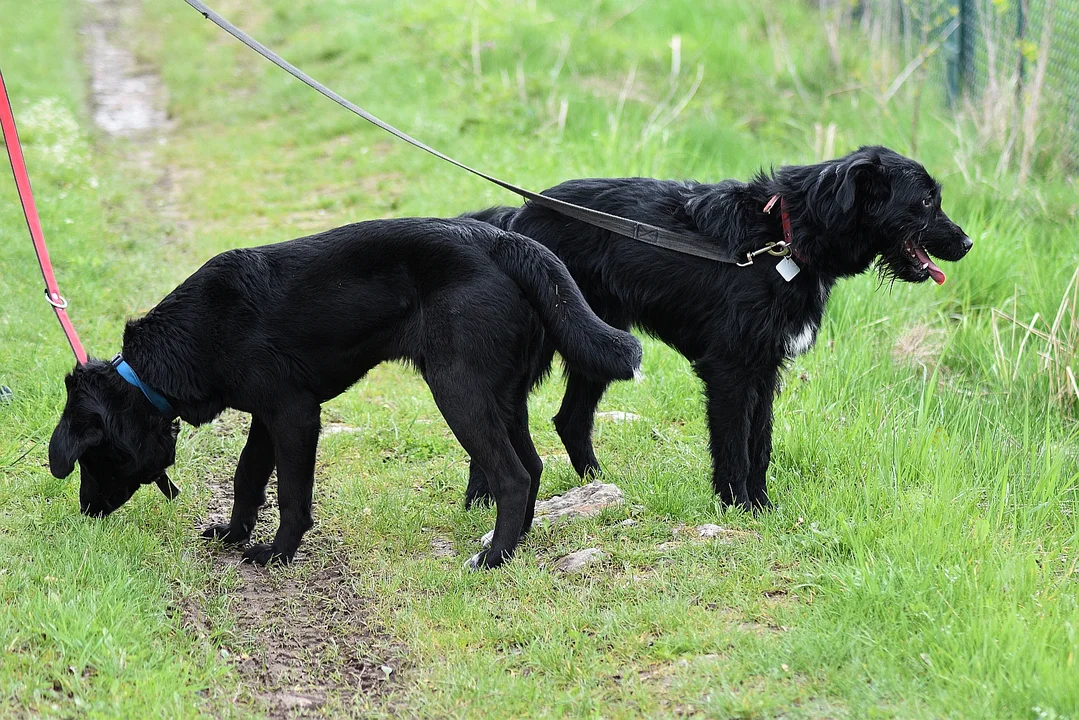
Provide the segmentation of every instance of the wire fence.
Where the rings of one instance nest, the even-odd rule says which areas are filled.
[[[894,82],[902,84],[912,72],[924,72],[929,83],[939,88],[946,103],[971,119],[979,146],[992,146],[999,154],[995,175],[1017,170],[1021,182],[1048,162],[1072,172],[1079,168],[1079,0],[816,0],[832,27],[861,31],[873,49],[885,49],[898,57]]]

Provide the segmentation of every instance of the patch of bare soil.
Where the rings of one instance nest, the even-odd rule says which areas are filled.
[[[214,548],[211,552],[214,582],[222,584],[218,591],[187,598],[180,608],[185,624],[209,642],[211,637],[218,637],[222,655],[233,664],[241,679],[241,694],[272,718],[335,717],[362,714],[373,706],[387,706],[404,667],[405,648],[394,641],[370,609],[372,604],[356,592],[347,563],[333,557],[333,550],[315,555],[309,552],[322,544],[315,530],[305,540],[306,557],[289,570],[267,569],[240,563],[240,549]],[[231,490],[225,483],[211,480],[211,498],[206,522],[220,522],[228,517],[231,507]],[[224,617],[204,604],[220,594],[227,598]],[[276,515],[269,506],[260,513],[260,524],[276,526]]]
[[[87,38],[86,61],[90,74],[94,123],[108,134],[125,136],[165,128],[167,118],[165,108],[165,91],[160,79],[152,70],[139,67],[133,53],[122,45],[118,37],[125,21],[138,11],[138,2],[134,0],[88,0],[91,7],[83,32]]]
[[[135,55],[125,44],[125,33],[140,11],[140,0],[87,0],[88,9],[83,27],[84,61],[89,73],[91,106],[95,125],[108,136],[125,140],[124,156],[131,165],[133,173],[147,181],[145,202],[153,212],[180,231],[189,224],[180,209],[180,186],[176,169],[158,162],[158,147],[167,143],[171,126],[167,114],[167,98],[164,84],[153,68],[140,64]],[[173,228],[165,228],[165,234],[173,233]]]

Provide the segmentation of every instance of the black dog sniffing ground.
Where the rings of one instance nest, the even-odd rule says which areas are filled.
[[[227,251],[210,260],[143,317],[126,325],[121,358],[108,362],[93,359],[67,376],[67,403],[49,445],[51,473],[64,478],[80,463],[80,505],[84,513],[103,516],[119,508],[141,485],[155,483],[171,498],[177,491],[164,472],[173,462],[179,418],[193,425],[205,424],[229,406],[252,414],[251,427],[234,475],[235,498],[230,523],[209,527],[203,535],[231,544],[248,541],[272,471],[277,468],[281,523],[272,544],[255,544],[243,552],[246,561],[291,561],[305,532],[312,526],[312,495],[321,403],[337,396],[382,361],[405,360],[420,370],[453,433],[487,478],[498,509],[492,545],[472,558],[471,567],[496,567],[509,558],[531,523],[543,465],[530,439],[526,401],[532,380],[541,373],[542,347],[553,344],[576,372],[602,383],[632,377],[640,362],[641,346],[633,336],[605,325],[589,309],[563,264],[548,250],[526,237],[473,220],[402,219],[365,222],[275,245]]]
[[[722,250],[739,257],[783,238],[782,205],[790,218],[791,258],[760,255],[746,268],[680,254],[610,233],[530,203],[520,208],[494,208],[469,215],[534,238],[562,258],[595,313],[616,328],[638,327],[666,342],[689,359],[705,386],[715,491],[725,503],[749,509],[769,506],[765,476],[770,461],[773,399],[783,363],[813,346],[830,291],[838,279],[863,273],[875,265],[883,279],[943,283],[946,277],[930,256],[955,262],[969,251],[973,243],[941,209],[941,188],[920,164],[883,147],[864,147],[842,158],[813,165],[784,167],[746,183],[733,180],[710,184],[637,178],[571,180],[544,192],[552,197],[671,230],[707,236]],[[595,410],[608,384],[569,368],[566,394],[554,422],[576,471],[583,476],[600,470],[590,438]],[[472,468],[465,504],[490,497],[482,468]],[[545,348],[544,369],[551,363],[552,347]]]

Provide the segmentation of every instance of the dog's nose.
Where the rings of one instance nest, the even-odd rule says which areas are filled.
[[[963,252],[966,253],[972,248],[973,244],[973,240],[968,236],[964,236],[962,243]]]

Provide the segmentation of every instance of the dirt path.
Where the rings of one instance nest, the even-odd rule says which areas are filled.
[[[369,609],[373,604],[356,592],[347,564],[315,530],[307,535],[298,565],[286,570],[259,568],[239,562],[240,550],[208,547],[215,585],[204,595],[189,598],[180,606],[185,624],[205,639],[217,635],[221,653],[233,662],[241,678],[238,698],[252,701],[274,719],[324,715],[334,717],[359,714],[387,705],[406,665],[404,648],[393,640]],[[216,521],[227,518],[231,507],[231,490],[226,479],[210,479],[211,500],[206,519]],[[260,514],[260,525],[276,526],[276,504],[273,497]],[[224,618],[205,603],[216,596],[228,598]]]
[[[210,588],[179,603],[182,623],[233,664],[237,675],[236,702],[253,704],[272,718],[349,715],[384,705],[389,693],[399,685],[404,652],[369,611],[370,604],[355,591],[348,567],[314,531],[305,541],[303,562],[295,569],[272,571],[239,564],[239,552],[210,548],[206,550],[212,566]],[[123,30],[140,12],[139,0],[90,0],[84,33],[85,61],[89,71],[94,122],[105,135],[123,143],[134,176],[149,178],[146,202],[153,211],[180,228],[191,227],[179,199],[176,173],[159,159],[158,147],[166,143],[172,128],[167,116],[165,88],[153,69],[141,66],[126,45]],[[232,493],[228,479],[210,479],[210,506],[198,525],[228,518]],[[245,433],[246,423],[239,413],[228,414],[218,422],[218,431],[228,433]],[[267,524],[277,524],[272,502],[265,510]]]

